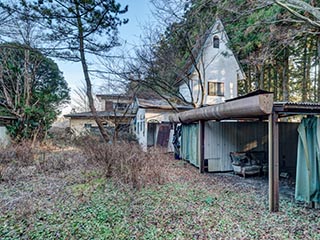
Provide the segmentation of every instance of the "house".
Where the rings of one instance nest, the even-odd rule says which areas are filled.
[[[198,42],[192,52],[195,60],[196,61],[188,60],[186,66],[186,70],[189,77],[180,81],[179,91],[185,98],[189,102],[193,102],[197,108],[198,107],[220,103],[231,98],[237,97],[238,93],[238,81],[243,80],[245,76],[243,71],[235,56],[228,46],[228,42],[229,40],[222,23],[218,18],[211,28],[207,32]]]
[[[145,99],[113,94],[101,94],[96,96],[100,102],[100,107],[97,113],[107,128],[114,128],[118,125],[122,132],[130,133],[134,135],[143,149],[154,146],[161,146],[170,149],[171,141],[169,141],[171,131],[171,137],[172,137],[171,124],[169,121],[168,116],[177,110],[182,111],[188,110],[192,108],[191,106],[172,103],[170,105],[167,101],[159,99]],[[97,129],[97,126],[91,112],[83,112],[79,113],[71,113],[63,116],[70,119],[70,128],[77,134],[90,130]]]
[[[116,127],[121,131],[128,132],[132,131],[130,130],[131,123],[136,116],[137,107],[133,98],[128,96],[111,94],[107,95],[96,95],[100,103],[97,109],[97,113],[100,118],[105,126],[110,129],[114,129]],[[74,112],[70,112],[72,113],[64,115],[64,117],[69,118],[69,126],[75,133],[77,135],[86,131],[91,130],[97,130],[97,125],[91,112],[82,112],[78,113]]]
[[[137,104],[138,108],[135,120],[134,121],[134,130],[136,134],[138,141],[143,148],[143,149],[147,149],[147,147],[160,146],[168,148],[168,151],[173,151],[172,140],[173,134],[172,125],[169,120],[170,115],[176,112],[176,110],[180,111],[184,111],[192,109],[192,106],[186,105],[171,103],[171,105],[166,101],[162,99],[154,99],[150,100],[137,98]]]
[[[237,82],[244,78],[244,74],[236,58],[228,46],[228,38],[223,26],[222,22],[218,19],[202,38],[198,42],[192,52],[196,59],[196,63],[187,62],[186,66],[188,78],[181,80],[179,86],[179,93],[189,102],[193,102],[196,107],[220,103],[226,100],[237,96]],[[115,122],[119,122],[123,125],[130,125],[128,130],[136,135],[137,139],[141,146],[145,149],[152,146],[158,145],[167,147],[170,143],[170,133],[171,125],[168,116],[176,111],[185,111],[191,108],[189,105],[170,104],[166,101],[162,99],[146,99],[121,96],[119,95],[102,94],[97,96],[100,102],[100,106],[98,114],[103,120],[106,125],[114,126]],[[70,127],[78,132],[96,126],[90,111],[85,113],[72,113],[64,116],[70,118]]]

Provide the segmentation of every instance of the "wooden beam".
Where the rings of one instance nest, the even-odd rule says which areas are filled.
[[[278,114],[274,113],[273,113],[269,115],[268,128],[268,139],[269,139],[268,143],[269,147],[269,183],[269,210],[272,212],[277,212],[279,209],[279,129],[277,121],[278,121]]]
[[[199,171],[200,173],[204,173],[204,135],[205,121],[200,120],[198,124],[199,124],[198,135],[198,151],[199,167]]]

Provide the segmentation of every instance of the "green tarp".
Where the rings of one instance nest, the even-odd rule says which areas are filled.
[[[298,128],[299,137],[298,141],[297,160],[296,183],[295,196],[296,200],[300,201],[311,202],[315,202],[320,203],[320,119],[317,117],[310,118],[306,118],[302,120]]]
[[[199,167],[198,154],[198,124],[190,124],[186,125],[182,125],[181,138],[181,158],[188,161],[194,165],[198,167]]]

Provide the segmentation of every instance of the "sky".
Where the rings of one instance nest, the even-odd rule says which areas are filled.
[[[128,5],[128,12],[121,16],[130,19],[128,23],[119,27],[119,39],[120,43],[124,44],[127,51],[132,51],[134,47],[139,46],[141,43],[140,39],[143,33],[143,26],[152,22],[152,14],[151,12],[152,6],[149,0],[117,0],[123,6]],[[66,80],[68,84],[71,89],[71,98],[74,99],[74,90],[79,87],[83,86],[84,79],[80,63],[74,63],[68,62],[56,61]],[[65,114],[71,111],[71,107],[69,106],[62,110]],[[96,88],[100,84],[101,86],[102,82],[96,84]]]

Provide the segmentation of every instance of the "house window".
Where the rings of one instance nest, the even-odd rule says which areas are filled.
[[[219,48],[220,41],[218,36],[214,36],[213,39],[213,48]]]
[[[115,105],[115,109],[118,110],[125,110],[127,108],[127,104],[125,103],[116,103]]]
[[[222,82],[208,82],[208,95],[211,96],[224,96],[224,83]]]
[[[91,129],[92,125],[92,124],[85,123],[84,126],[86,129]]]

